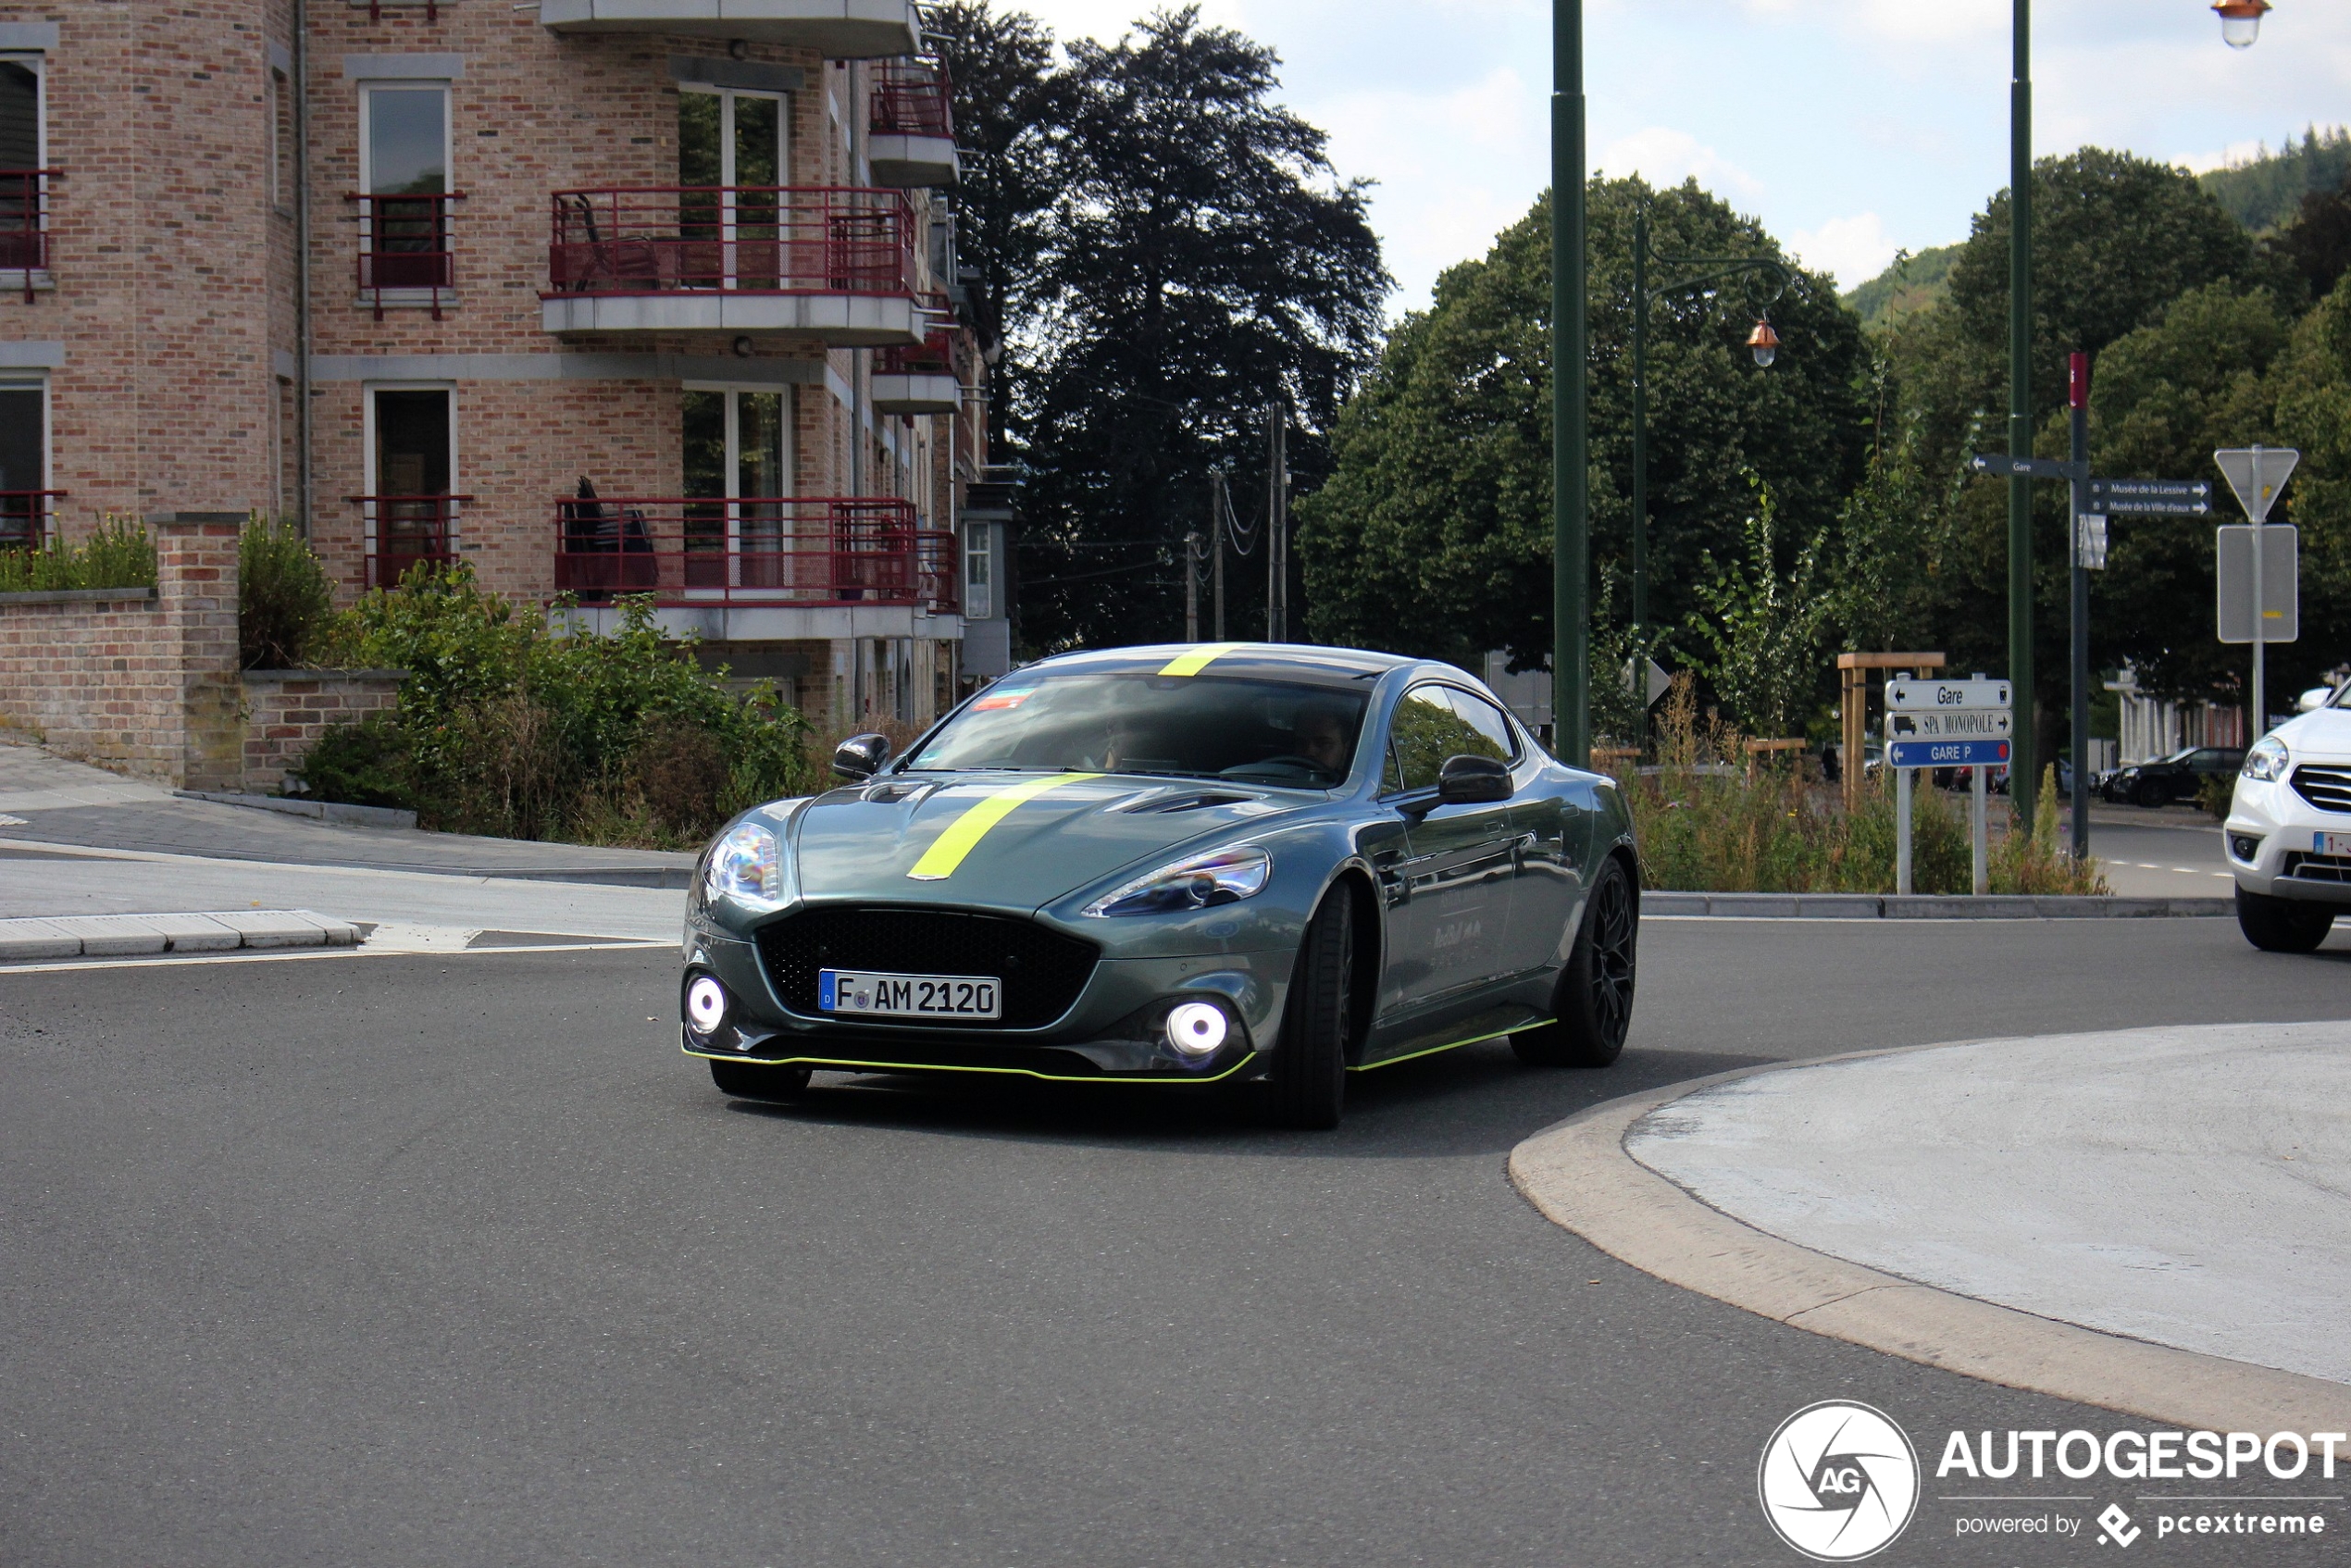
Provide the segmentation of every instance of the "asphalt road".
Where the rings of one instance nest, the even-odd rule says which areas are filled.
[[[1598,1099],[1753,1062],[1910,1041],[2155,1023],[2342,1016],[2351,952],[2295,960],[2252,953],[2227,921],[1652,923],[1633,1050],[1608,1073],[1537,1074],[1483,1046],[1362,1079],[1338,1134],[1269,1132],[1234,1102],[828,1078],[802,1107],[761,1110],[722,1100],[674,1046],[675,957],[658,952],[523,952],[0,976],[0,1564],[1555,1564],[1797,1562],[1764,1528],[1753,1494],[1761,1444],[1800,1405],[1847,1396],[1887,1410],[1933,1457],[1949,1428],[2112,1429],[2119,1417],[1961,1379],[1781,1326],[1639,1276],[1541,1220],[1505,1183],[1504,1154],[1522,1137]],[[2053,1563],[2096,1554],[2089,1540],[1961,1538],[1932,1478],[1916,1524],[1878,1562]],[[2332,1562],[2338,1543],[2160,1543],[2148,1532],[2130,1562]]]

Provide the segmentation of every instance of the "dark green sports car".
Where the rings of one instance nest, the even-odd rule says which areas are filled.
[[[745,1098],[789,1099],[813,1071],[984,1073],[1064,1081],[1202,1084],[1263,1078],[1278,1119],[1299,1126],[1336,1125],[1347,1075],[1504,1035],[1525,1063],[1604,1066],[1623,1049],[1634,998],[1639,867],[1628,812],[1613,781],[1553,761],[1478,680],[1447,664],[1296,645],[1185,644],[1069,654],[1023,667],[970,699],[896,758],[879,735],[844,741],[832,764],[842,788],[749,811],[711,843],[690,894],[681,999],[685,1052],[708,1060],[718,1089]]]

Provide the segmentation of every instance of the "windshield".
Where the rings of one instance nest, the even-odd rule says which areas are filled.
[[[1080,771],[1218,778],[1289,787],[1327,788],[1343,781],[1350,767],[1367,702],[1363,693],[1270,680],[1073,672],[1013,675],[980,696],[935,735],[906,765],[914,771],[1008,770],[1043,772]]]

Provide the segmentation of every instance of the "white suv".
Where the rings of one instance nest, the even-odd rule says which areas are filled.
[[[2307,710],[2254,743],[2243,761],[2224,828],[2227,857],[2235,880],[2238,919],[2246,940],[2263,951],[2308,952],[2323,942],[2337,913],[2351,910],[2351,683],[2330,693],[2321,691],[2304,697]]]

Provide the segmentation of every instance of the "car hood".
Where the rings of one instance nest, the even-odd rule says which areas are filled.
[[[794,815],[789,837],[802,898],[918,900],[1010,909],[1038,909],[1126,867],[1324,801],[1321,792],[1273,790],[1211,780],[1165,780],[1128,776],[1061,776],[1066,780],[1038,790],[1051,775],[993,773],[901,775],[816,797]],[[950,866],[925,857],[960,820],[979,807],[1002,812]],[[1001,797],[1015,790],[1025,793],[1008,811]]]
[[[2307,758],[2337,761],[2351,760],[2351,709],[2323,709],[2298,716],[2277,728],[2273,733],[2287,745],[2290,754],[2297,761]]]

